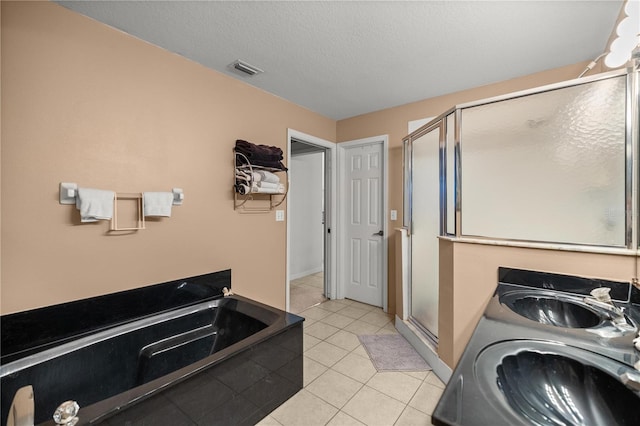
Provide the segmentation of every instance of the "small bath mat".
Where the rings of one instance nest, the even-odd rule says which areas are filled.
[[[380,335],[359,335],[358,338],[369,355],[377,371],[428,371],[432,369],[427,362],[419,355],[411,345],[403,336],[394,334],[384,334]]]

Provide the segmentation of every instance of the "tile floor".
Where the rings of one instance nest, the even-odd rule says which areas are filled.
[[[324,272],[319,272],[314,274],[309,275],[290,281],[290,311],[296,314],[302,312],[302,311],[327,300],[324,296]]]
[[[392,321],[392,316],[384,313],[381,309],[349,300],[329,300],[299,313],[306,318],[304,325],[304,388],[260,422],[260,426],[366,425],[373,426],[430,425],[432,412],[444,389],[444,385],[433,372],[377,372],[357,337],[358,334],[397,333]]]

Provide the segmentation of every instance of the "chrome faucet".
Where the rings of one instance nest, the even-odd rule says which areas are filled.
[[[53,415],[53,419],[57,425],[75,426],[79,419],[77,416],[80,407],[76,401],[69,400],[62,403],[55,411]]]
[[[609,294],[611,289],[607,287],[600,287],[591,291],[591,297],[586,297],[583,299],[585,303],[596,308],[606,313],[616,326],[627,326],[627,322],[624,313],[624,308],[622,308],[615,306]]]
[[[623,384],[632,389],[636,391],[640,391],[640,375],[638,372],[640,369],[640,360],[634,364],[635,372],[626,372],[619,376]]]
[[[34,426],[34,399],[33,388],[30,384],[19,389],[15,394],[11,405],[9,411],[7,422],[7,426]]]
[[[636,391],[640,391],[640,374],[636,373],[624,372],[620,377],[621,380],[624,385]]]

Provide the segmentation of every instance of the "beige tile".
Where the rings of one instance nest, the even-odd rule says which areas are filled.
[[[391,322],[392,317],[384,312],[372,311],[362,316],[359,320],[372,324],[379,327],[382,327]]]
[[[342,330],[340,330],[325,340],[330,343],[346,350],[351,351],[361,344],[358,338],[355,334]]]
[[[332,366],[345,356],[348,352],[348,351],[328,343],[324,342],[320,342],[312,348],[305,353],[305,356],[314,360],[328,367]]]
[[[365,385],[344,407],[342,411],[354,418],[368,425],[393,425],[403,411],[405,404],[383,394]]]
[[[301,312],[299,315],[304,317],[307,318],[311,318],[315,320],[320,320],[325,317],[333,313],[329,311],[321,308],[317,306],[315,306]]]
[[[333,312],[337,312],[345,308],[347,305],[340,300],[326,300],[328,301],[322,303],[322,309],[324,309]]]
[[[376,326],[359,320],[353,322],[344,328],[345,331],[351,332],[357,335],[372,335],[376,333],[381,327]]]
[[[343,328],[355,321],[354,319],[340,314],[341,313],[334,313],[322,319],[322,322],[329,324],[338,328]]]
[[[322,341],[322,340],[319,339],[304,332],[303,337],[303,350],[306,351]]]
[[[305,388],[305,389],[336,407],[341,408],[345,404],[362,388],[363,384],[352,379],[344,375],[329,369]]]
[[[312,359],[308,358],[305,356],[303,360],[303,385],[306,386],[326,371],[327,371],[327,367]]]
[[[366,351],[362,345],[360,345],[351,351],[351,353],[365,358],[369,360],[370,360],[369,354]]]
[[[428,415],[432,415],[433,411],[439,400],[444,390],[442,389],[424,382],[411,400],[408,405]]]
[[[299,426],[303,425],[308,426],[324,426],[337,413],[337,409],[313,394],[303,389],[271,413],[271,417],[284,426]]]
[[[310,326],[317,322],[316,320],[309,318],[305,318],[304,322],[303,323],[303,329],[305,329],[305,330]]]
[[[331,420],[326,426],[367,426],[352,417],[341,411],[339,411]]]
[[[317,289],[324,290],[324,275],[321,273],[315,274],[308,275],[299,279],[298,279],[301,285],[312,287]]]
[[[293,279],[295,280],[290,280],[290,285],[293,286],[297,286],[304,282],[304,277],[300,277],[302,278]]]
[[[323,340],[339,331],[339,329],[333,326],[321,322],[317,322],[304,329],[304,333],[308,334],[319,339]]]
[[[431,371],[432,372],[429,372],[427,378],[426,376],[425,382],[435,386],[441,389],[445,389],[445,384],[439,379],[433,371]]]
[[[425,414],[411,407],[407,406],[399,418],[396,422],[394,426],[431,426],[431,416]]]
[[[376,311],[383,312],[382,308],[371,305],[370,305],[356,301],[352,301],[352,302],[351,306],[356,308],[361,309],[368,311]]]
[[[308,279],[310,280],[306,280],[301,284],[304,286],[318,290],[323,291],[324,289],[324,283],[322,279],[318,280],[319,279]]]
[[[406,404],[411,400],[422,383],[421,380],[414,378],[400,372],[378,372],[367,383],[368,386],[381,392]]]
[[[322,290],[317,289],[303,285],[299,285],[290,288],[290,311],[297,314],[311,307],[319,304],[326,300],[323,294]]]
[[[375,334],[379,335],[386,334],[399,334],[395,328],[381,327]]]
[[[354,319],[358,319],[362,317],[368,313],[369,311],[364,309],[358,308],[351,305],[349,305],[340,311],[339,310],[340,314]]]
[[[430,371],[405,371],[403,373],[415,378],[416,378],[422,381],[432,372]]]
[[[334,370],[346,375],[362,383],[366,383],[377,371],[369,359],[350,353],[333,366]]]
[[[256,424],[256,426],[283,426],[279,422],[269,415]]]
[[[301,315],[301,312],[320,303],[315,297],[305,297],[301,298],[297,298],[296,300],[291,300],[290,305],[289,312],[293,313],[297,315]],[[311,318],[306,318],[309,319]]]
[[[380,330],[387,330],[387,331],[399,334],[398,331],[395,326],[393,321],[392,321],[388,323]]]

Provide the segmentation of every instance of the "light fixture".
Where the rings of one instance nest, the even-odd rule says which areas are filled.
[[[237,60],[230,65],[233,69],[234,69],[250,76],[253,76],[257,74],[265,72],[263,70],[240,60]]]
[[[640,0],[625,0],[624,10],[625,16],[618,24],[616,30],[617,37],[612,41],[609,48],[609,52],[605,58],[604,63],[609,68],[615,68],[620,67],[627,63],[632,58],[632,53],[640,43]]]

